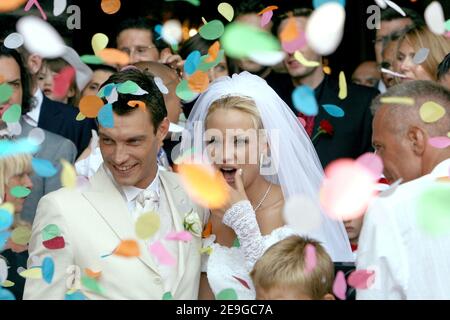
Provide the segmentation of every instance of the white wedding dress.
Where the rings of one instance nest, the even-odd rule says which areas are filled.
[[[233,205],[225,214],[222,222],[234,230],[239,240],[240,247],[229,247],[223,246],[215,242],[215,237],[213,234],[204,240],[204,248],[210,247],[210,255],[204,254],[204,259],[202,265],[202,271],[207,273],[208,282],[215,296],[225,289],[234,289],[237,294],[239,300],[255,300],[255,289],[250,277],[250,273],[255,263],[270,246],[287,237],[296,234],[293,230],[285,226],[275,229],[268,235],[262,236],[257,223],[255,213],[249,201],[242,201]]]

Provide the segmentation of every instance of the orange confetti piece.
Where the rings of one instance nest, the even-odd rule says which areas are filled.
[[[219,41],[217,41],[213,43],[208,50],[208,56],[205,61],[206,63],[213,62],[217,57],[220,49],[220,45]]]
[[[145,111],[146,105],[143,101],[137,100],[130,100],[127,104],[129,105],[127,106],[134,107],[138,107],[142,109],[144,111]]]
[[[119,0],[102,0],[101,5],[102,10],[107,14],[114,14],[118,12],[121,6],[121,1]]]
[[[272,5],[270,6],[269,6],[259,12],[258,15],[261,15],[265,13],[265,12],[272,11],[278,9],[278,6]]]
[[[198,204],[211,209],[220,208],[225,204],[228,199],[228,185],[220,172],[209,166],[198,164],[180,164],[178,168],[182,181],[185,186],[188,193]]]
[[[204,229],[202,233],[202,238],[208,238],[212,233],[212,225],[211,221],[208,221],[208,222]]]
[[[281,42],[290,42],[298,38],[299,34],[298,32],[296,18],[292,17],[288,19],[287,23],[283,29],[280,34],[280,38]]]
[[[123,240],[115,250],[114,253],[115,255],[127,257],[136,257],[140,256],[140,250],[138,244],[135,240]]]
[[[195,92],[200,93],[204,91],[208,88],[209,83],[209,79],[208,74],[200,70],[197,70],[188,80],[188,85],[191,90]]]
[[[85,268],[85,272],[87,276],[91,278],[96,279],[100,278],[101,274],[103,273],[100,271],[97,272],[92,270],[88,268]]]
[[[111,48],[106,48],[104,49],[99,51],[97,55],[99,57],[107,64],[115,65],[116,64],[121,65],[125,65],[129,64],[130,59],[128,54],[125,53],[117,49]]]
[[[93,118],[97,117],[99,110],[103,107],[104,103],[102,99],[97,96],[91,95],[83,96],[79,104],[79,108],[81,113],[87,117],[89,118]]]
[[[4,1],[0,1],[0,12],[8,12],[13,11],[17,9],[24,4],[27,0],[2,0]]]

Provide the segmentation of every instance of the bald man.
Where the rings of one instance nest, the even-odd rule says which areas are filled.
[[[381,78],[381,73],[377,65],[376,61],[364,61],[356,68],[352,75],[352,82],[364,86],[376,88]]]
[[[357,270],[375,270],[375,282],[370,288],[357,291],[357,299],[450,299],[450,257],[450,230],[437,234],[433,234],[423,226],[432,223],[419,215],[423,210],[430,219],[439,219],[439,206],[447,204],[450,196],[450,184],[438,180],[448,181],[450,166],[450,146],[439,148],[430,145],[430,137],[446,137],[450,129],[450,91],[432,81],[413,81],[393,86],[372,102],[372,109],[374,113],[372,141],[377,154],[382,158],[384,166],[384,175],[392,182],[402,179],[404,183],[398,187],[392,195],[379,198],[373,202],[365,215],[358,248]],[[422,105],[430,101],[439,104],[446,112],[438,121],[424,122],[419,113]],[[430,187],[434,194],[436,188],[440,188],[441,196],[434,196],[432,204],[419,211],[419,200],[425,192],[430,192]],[[414,99],[414,105],[382,103],[383,97],[409,97]]]

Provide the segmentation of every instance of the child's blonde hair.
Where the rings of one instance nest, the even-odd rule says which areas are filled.
[[[256,263],[250,275],[253,281],[255,286],[265,290],[269,290],[273,288],[279,288],[296,290],[300,294],[304,294],[313,299],[323,299],[325,295],[331,293],[334,277],[334,266],[332,260],[321,245],[317,241],[297,236],[291,236],[271,246]],[[307,244],[314,246],[316,258],[316,266],[309,272],[305,271],[306,265],[305,253]]]

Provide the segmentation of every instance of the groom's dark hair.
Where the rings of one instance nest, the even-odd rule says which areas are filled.
[[[147,91],[149,93],[144,95],[122,94],[119,93],[117,101],[113,103],[113,112],[119,115],[124,115],[134,111],[139,108],[127,105],[129,101],[135,100],[144,102],[151,116],[151,121],[154,128],[154,133],[156,133],[159,126],[167,115],[167,111],[162,94],[154,82],[154,77],[146,71],[142,71],[136,68],[132,68],[121,71],[111,75],[107,81],[101,86],[104,87],[111,83],[117,84],[126,82],[127,81],[131,81],[135,83],[143,90]]]

